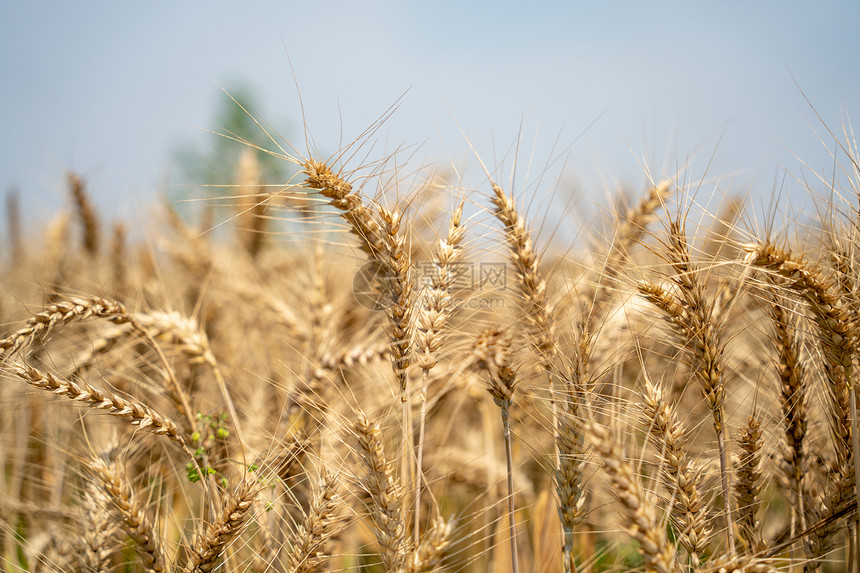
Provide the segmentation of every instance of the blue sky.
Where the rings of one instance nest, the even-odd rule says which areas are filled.
[[[67,168],[82,172],[107,216],[127,218],[150,205],[171,180],[170,155],[184,141],[206,142],[221,95],[218,86],[239,79],[258,90],[260,113],[300,143],[302,120],[290,60],[303,98],[308,126],[320,148],[331,151],[358,135],[404,93],[400,108],[378,134],[380,152],[403,144],[419,146],[415,161],[449,165],[449,155],[479,174],[460,129],[467,134],[487,163],[495,165],[520,132],[523,136],[522,163],[532,156],[536,166],[560,155],[554,168],[564,165],[564,183],[597,204],[618,183],[641,189],[645,182],[643,163],[658,177],[673,172],[675,165],[692,158],[689,177],[708,175],[721,177],[720,190],[751,194],[764,202],[785,171],[789,181],[803,173],[797,156],[813,169],[831,173],[833,147],[800,90],[833,129],[841,129],[843,118],[860,100],[860,2],[534,2],[327,2],[59,2],[6,0],[0,6],[0,97],[3,103],[0,142],[0,189],[19,188],[28,217],[47,217],[65,198],[62,178]],[[804,195],[799,185],[790,184],[791,197]]]

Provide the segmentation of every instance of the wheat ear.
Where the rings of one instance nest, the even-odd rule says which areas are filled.
[[[0,341],[0,357],[18,352],[30,345],[37,338],[45,338],[55,327],[77,321],[82,321],[91,318],[103,318],[118,324],[126,323],[131,321],[122,304],[97,297],[85,298],[76,297],[49,305],[43,310],[27,320],[27,325]]]
[[[160,542],[161,538],[146,514],[142,502],[115,461],[107,462],[100,457],[91,459],[86,462],[86,467],[99,481],[100,487],[107,495],[121,527],[136,544],[138,554],[147,570],[158,573],[169,571]]]
[[[414,452],[411,445],[413,443],[411,409],[407,385],[407,370],[410,364],[415,327],[413,317],[416,307],[412,294],[414,285],[411,260],[406,238],[401,231],[402,214],[379,205],[377,211],[382,222],[384,250],[378,260],[383,271],[382,291],[387,297],[385,311],[389,325],[388,335],[391,345],[391,361],[393,370],[398,380],[400,393],[402,438],[401,443],[401,479],[404,485],[409,487],[411,470],[414,466],[412,459]],[[402,521],[406,524],[408,505],[404,500],[402,507]]]
[[[391,342],[392,364],[400,386],[401,398],[404,402],[407,378],[406,371],[409,365],[413,342],[414,323],[412,319],[415,305],[412,295],[414,285],[411,262],[406,239],[400,231],[402,214],[379,205],[378,211],[383,224],[383,233],[384,251],[381,260],[384,273],[384,289],[387,295],[386,313],[389,319],[390,328],[389,337]]]
[[[857,275],[856,246],[859,237],[856,227],[852,227],[853,232],[848,238],[848,248],[840,235],[840,229],[828,231],[828,256],[835,271],[835,281],[845,303],[855,329],[855,353],[857,349],[857,328],[860,324],[860,299],[858,293],[856,279]],[[860,511],[860,432],[857,427],[860,421],[858,417],[856,385],[849,374],[850,402],[850,417],[852,428],[852,454],[854,462],[854,494],[857,499],[857,507]],[[860,569],[860,521],[854,520],[849,525],[849,552],[848,567]]]
[[[761,501],[762,475],[760,466],[762,442],[761,422],[754,413],[748,419],[748,423],[742,431],[739,439],[738,458],[735,464],[735,481],[734,485],[737,496],[737,518],[738,534],[745,547],[745,554],[750,555],[764,550],[766,546],[762,539],[760,531],[760,525],[757,514]]]
[[[728,431],[726,427],[724,410],[725,394],[723,374],[723,358],[724,344],[721,339],[721,319],[712,300],[708,299],[699,269],[692,261],[684,227],[678,220],[670,220],[668,224],[668,240],[666,254],[673,271],[672,280],[677,287],[677,294],[670,293],[658,285],[645,281],[638,285],[640,293],[659,309],[684,342],[685,347],[692,356],[695,374],[706,402],[711,412],[719,449],[721,483],[727,528],[726,535],[727,547],[730,555],[735,555],[730,477],[728,465]]]
[[[405,403],[406,375],[412,344],[412,311],[414,304],[411,300],[412,289],[414,285],[411,276],[411,264],[406,239],[400,232],[402,214],[380,206],[377,211],[382,224],[374,218],[373,213],[364,203],[360,195],[353,190],[352,184],[339,174],[334,173],[326,163],[310,159],[302,164],[307,186],[332,199],[331,204],[342,211],[342,216],[349,223],[351,231],[360,238],[361,247],[370,257],[371,262],[377,266],[384,281],[383,290],[387,298],[386,311],[391,327],[389,335],[392,347],[392,365],[400,385],[401,399]]]
[[[370,255],[372,261],[377,259],[384,250],[383,232],[379,224],[374,218],[371,210],[364,204],[360,195],[354,191],[352,183],[346,180],[340,173],[336,173],[324,162],[309,159],[302,164],[302,172],[306,177],[306,184],[308,188],[319,191],[323,196],[331,199],[330,204],[343,212],[342,217],[349,223],[350,231],[359,237],[361,248]]]
[[[411,454],[411,412],[407,396],[407,369],[410,363],[413,344],[415,303],[412,296],[413,286],[412,267],[407,239],[400,231],[402,214],[379,205],[376,210],[382,225],[374,218],[371,210],[365,206],[360,196],[353,191],[352,184],[344,179],[340,174],[336,174],[324,163],[310,159],[302,164],[303,172],[307,177],[306,183],[309,188],[319,190],[322,195],[332,199],[331,204],[342,211],[342,215],[350,225],[350,230],[361,239],[361,247],[367,253],[383,281],[382,290],[386,298],[385,309],[390,328],[388,333],[391,346],[392,367],[399,383],[402,415],[402,456],[403,480],[407,479]],[[408,509],[403,505],[403,520]]]
[[[421,305],[417,320],[416,353],[416,362],[424,370],[428,371],[436,365],[444,337],[444,333],[452,308],[451,292],[457,277],[457,266],[462,255],[462,241],[464,237],[464,229],[461,223],[464,204],[461,202],[452,214],[446,238],[440,239],[435,251],[431,275],[427,279],[426,289],[422,292]]]
[[[13,373],[31,386],[50,392],[107,412],[112,415],[125,419],[131,424],[159,435],[163,435],[178,444],[187,453],[191,454],[181,430],[171,420],[157,413],[145,404],[109,393],[104,392],[85,383],[81,384],[59,378],[48,372],[42,371],[24,363],[12,363],[10,366]]]
[[[325,544],[335,533],[335,522],[338,503],[337,490],[337,477],[328,473],[320,483],[315,494],[309,510],[305,515],[303,522],[298,526],[289,540],[287,561],[293,573],[320,573],[324,568],[327,556],[323,551]]]
[[[242,483],[232,492],[227,494],[217,518],[197,540],[192,550],[186,569],[186,573],[207,573],[215,569],[218,565],[226,548],[241,532],[245,526],[258,495],[259,489],[253,474],[244,477]]]
[[[107,573],[110,569],[110,561],[112,550],[109,545],[117,527],[106,510],[110,505],[111,501],[102,488],[93,483],[88,483],[83,496],[82,505],[84,512],[82,519],[85,530],[79,542],[79,553],[78,560],[84,571],[99,573]]]
[[[124,306],[120,303],[97,297],[82,298],[74,297],[48,305],[45,309],[29,318],[26,326],[0,341],[0,359],[29,347],[38,338],[45,339],[57,326],[93,318],[101,318],[117,324],[128,324],[146,338],[156,352],[164,366],[175,393],[180,399],[182,406],[182,413],[186,415],[190,427],[194,426],[194,419],[189,403],[161,349],[144,327],[136,322],[134,318],[127,314]]]
[[[805,366],[801,358],[802,341],[797,335],[794,321],[778,299],[768,294],[770,315],[774,333],[773,342],[777,354],[776,365],[779,382],[778,392],[784,426],[785,446],[784,460],[786,476],[794,498],[792,510],[792,535],[805,528],[804,496],[801,487],[805,465],[805,440],[807,428],[807,393],[805,379]]]
[[[647,500],[639,478],[635,475],[630,463],[624,456],[617,439],[609,429],[595,423],[586,423],[584,430],[600,458],[604,469],[610,478],[615,495],[624,507],[630,535],[639,543],[639,550],[644,559],[646,571],[650,573],[669,573],[676,570],[676,565],[673,547],[666,539],[664,525],[658,521],[654,506]]]
[[[83,245],[87,254],[94,257],[98,252],[100,244],[100,230],[97,212],[88,195],[82,178],[78,175],[70,172],[67,176],[68,187],[74,203],[78,217],[81,223],[83,234]]]
[[[517,382],[517,370],[512,366],[511,353],[511,337],[508,333],[494,329],[483,331],[476,340],[474,346],[474,356],[478,367],[486,370],[490,376],[488,390],[495,403],[500,409],[502,421],[506,456],[508,517],[509,521],[512,567],[512,573],[518,573],[519,569],[516,535],[516,519],[514,499],[512,445],[510,429],[510,410]]]
[[[847,483],[853,482],[856,506],[860,509],[860,464],[859,445],[860,436],[856,430],[857,416],[855,389],[852,377],[854,359],[857,352],[858,328],[851,303],[845,301],[839,285],[829,278],[818,268],[811,265],[790,251],[781,249],[768,242],[745,245],[747,263],[766,270],[781,278],[784,287],[798,294],[808,307],[818,334],[818,340],[824,359],[825,374],[829,384],[832,426],[838,465],[836,478],[832,490],[825,495],[827,511],[836,512],[846,503],[849,493]],[[811,554],[816,559],[822,555],[829,543],[828,538],[837,531],[831,526],[816,530]],[[816,518],[816,508],[810,508]]]
[[[239,198],[238,205],[237,228],[240,242],[252,259],[258,256],[262,248],[266,230],[266,211],[267,205],[265,197],[261,193],[264,188],[261,178],[261,171],[256,149],[247,147],[242,150],[237,169],[237,185]]]
[[[125,225],[121,222],[116,222],[113,226],[110,248],[110,263],[112,271],[112,280],[111,291],[114,297],[120,299],[126,298],[131,291],[128,281],[129,259],[127,244],[127,230]]]
[[[433,270],[426,288],[422,296],[417,318],[416,353],[416,361],[422,369],[422,384],[420,398],[419,431],[416,460],[416,480],[414,530],[413,542],[418,543],[420,531],[420,517],[423,458],[427,409],[427,396],[429,372],[437,363],[448,320],[452,310],[451,292],[457,276],[457,264],[462,254],[461,242],[464,236],[464,230],[461,224],[463,205],[462,201],[452,214],[446,238],[439,240],[433,262]]]
[[[505,193],[501,187],[494,183],[492,187],[493,193],[491,200],[496,218],[504,225],[505,240],[508,247],[508,257],[516,271],[520,294],[525,302],[523,314],[527,326],[527,330],[542,358],[545,369],[554,370],[553,360],[556,356],[558,349],[555,330],[555,323],[546,291],[546,283],[540,271],[540,258],[533,245],[531,234],[517,208],[513,198]]]
[[[587,323],[580,324],[570,370],[558,368],[559,353],[553,307],[547,295],[546,284],[540,269],[540,258],[534,247],[531,234],[513,199],[498,185],[493,182],[491,200],[496,218],[503,224],[509,260],[515,269],[519,293],[524,302],[523,315],[527,334],[538,352],[540,363],[553,388],[553,429],[557,452],[556,486],[560,504],[559,515],[564,530],[563,561],[565,573],[573,573],[576,569],[572,549],[574,528],[581,517],[584,487],[582,481],[585,459],[585,443],[575,428],[582,414],[581,407],[585,402],[590,384],[588,378],[588,360],[591,338]]]
[[[445,549],[450,545],[454,527],[453,519],[447,521],[438,518],[431,527],[429,532],[412,553],[407,562],[406,573],[429,573],[435,570],[441,563]]]
[[[408,550],[401,510],[404,500],[404,493],[394,474],[393,468],[386,456],[382,443],[380,426],[377,422],[371,422],[361,410],[355,412],[356,419],[353,426],[358,448],[358,452],[367,471],[361,483],[372,499],[371,513],[375,527],[374,531],[381,549],[381,558],[387,571],[399,571],[403,566]]]
[[[313,379],[323,378],[329,373],[335,373],[352,369],[359,365],[367,365],[379,360],[390,358],[390,346],[386,343],[379,343],[369,346],[361,344],[342,350],[335,354],[327,354],[322,356],[319,361],[319,367],[310,374]]]
[[[675,499],[671,505],[672,513],[678,528],[679,540],[689,554],[691,564],[694,570],[700,566],[705,557],[712,532],[708,522],[708,507],[702,495],[703,468],[686,453],[686,443],[689,438],[687,430],[678,419],[676,411],[666,400],[663,390],[656,384],[646,377],[643,396],[644,411],[642,416],[643,422],[649,429],[648,437],[653,447],[661,453],[661,471]]]
[[[768,243],[747,245],[747,263],[770,271],[783,279],[784,286],[799,295],[806,302],[818,331],[818,338],[825,361],[825,370],[834,397],[833,404],[837,414],[834,419],[835,443],[840,465],[846,468],[852,457],[852,430],[849,395],[853,385],[851,377],[857,345],[857,326],[847,305],[839,295],[837,287],[822,274],[821,270],[806,263],[802,258]]]
[[[22,222],[18,189],[13,188],[7,191],[5,204],[6,210],[7,229],[10,255],[10,267],[13,268],[20,262],[24,254],[21,227]]]

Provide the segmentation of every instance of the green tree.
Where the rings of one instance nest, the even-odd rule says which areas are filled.
[[[289,163],[253,148],[278,149],[256,122],[255,117],[275,138],[279,132],[277,128],[272,128],[264,121],[259,102],[254,90],[248,83],[234,82],[226,88],[217,110],[212,126],[207,126],[212,132],[178,146],[173,155],[173,163],[176,168],[176,175],[174,181],[177,185],[171,195],[173,200],[184,200],[192,198],[213,198],[231,196],[235,194],[232,186],[236,183],[240,156],[252,149],[260,169],[260,181],[262,185],[277,185],[286,183],[292,173]]]

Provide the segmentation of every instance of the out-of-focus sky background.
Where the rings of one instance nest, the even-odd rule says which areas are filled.
[[[308,126],[321,150],[330,152],[358,135],[405,92],[399,109],[377,134],[379,154],[403,144],[418,146],[415,163],[468,164],[467,172],[480,175],[460,129],[492,167],[522,133],[521,166],[531,158],[536,173],[553,157],[556,173],[564,165],[564,185],[576,186],[584,200],[602,203],[607,192],[623,182],[639,190],[645,185],[644,164],[657,177],[673,173],[676,165],[693,158],[687,178],[722,177],[707,188],[742,193],[752,190],[754,201],[767,202],[771,191],[785,179],[784,197],[800,203],[805,193],[794,180],[815,170],[831,174],[833,145],[800,90],[832,129],[841,130],[844,117],[860,103],[860,2],[739,2],[464,2],[439,0],[432,2],[146,2],[5,0],[0,7],[0,190],[18,187],[27,217],[46,217],[65,200],[64,174],[69,168],[83,173],[106,216],[127,218],[143,211],[176,176],[171,158],[179,147],[211,143],[215,113],[225,97],[218,88],[241,82],[257,91],[260,114],[303,149],[301,110],[296,85],[302,92]]]

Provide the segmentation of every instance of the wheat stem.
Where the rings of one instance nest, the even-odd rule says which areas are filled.
[[[509,530],[512,560],[512,573],[518,573],[519,569],[519,563],[517,547],[516,520],[514,497],[512,444],[510,428],[510,415],[509,411],[511,400],[503,400],[498,403],[501,411],[506,457],[507,489],[507,500],[509,524]]]
[[[512,569],[513,573],[518,573],[519,567],[516,538],[516,523],[513,478],[513,463],[509,411],[517,383],[517,370],[512,366],[511,351],[511,337],[508,333],[495,329],[490,329],[483,332],[476,340],[474,346],[474,358],[480,368],[484,369],[488,372],[490,380],[487,388],[495,403],[501,410],[506,457],[507,499],[511,549]]]

